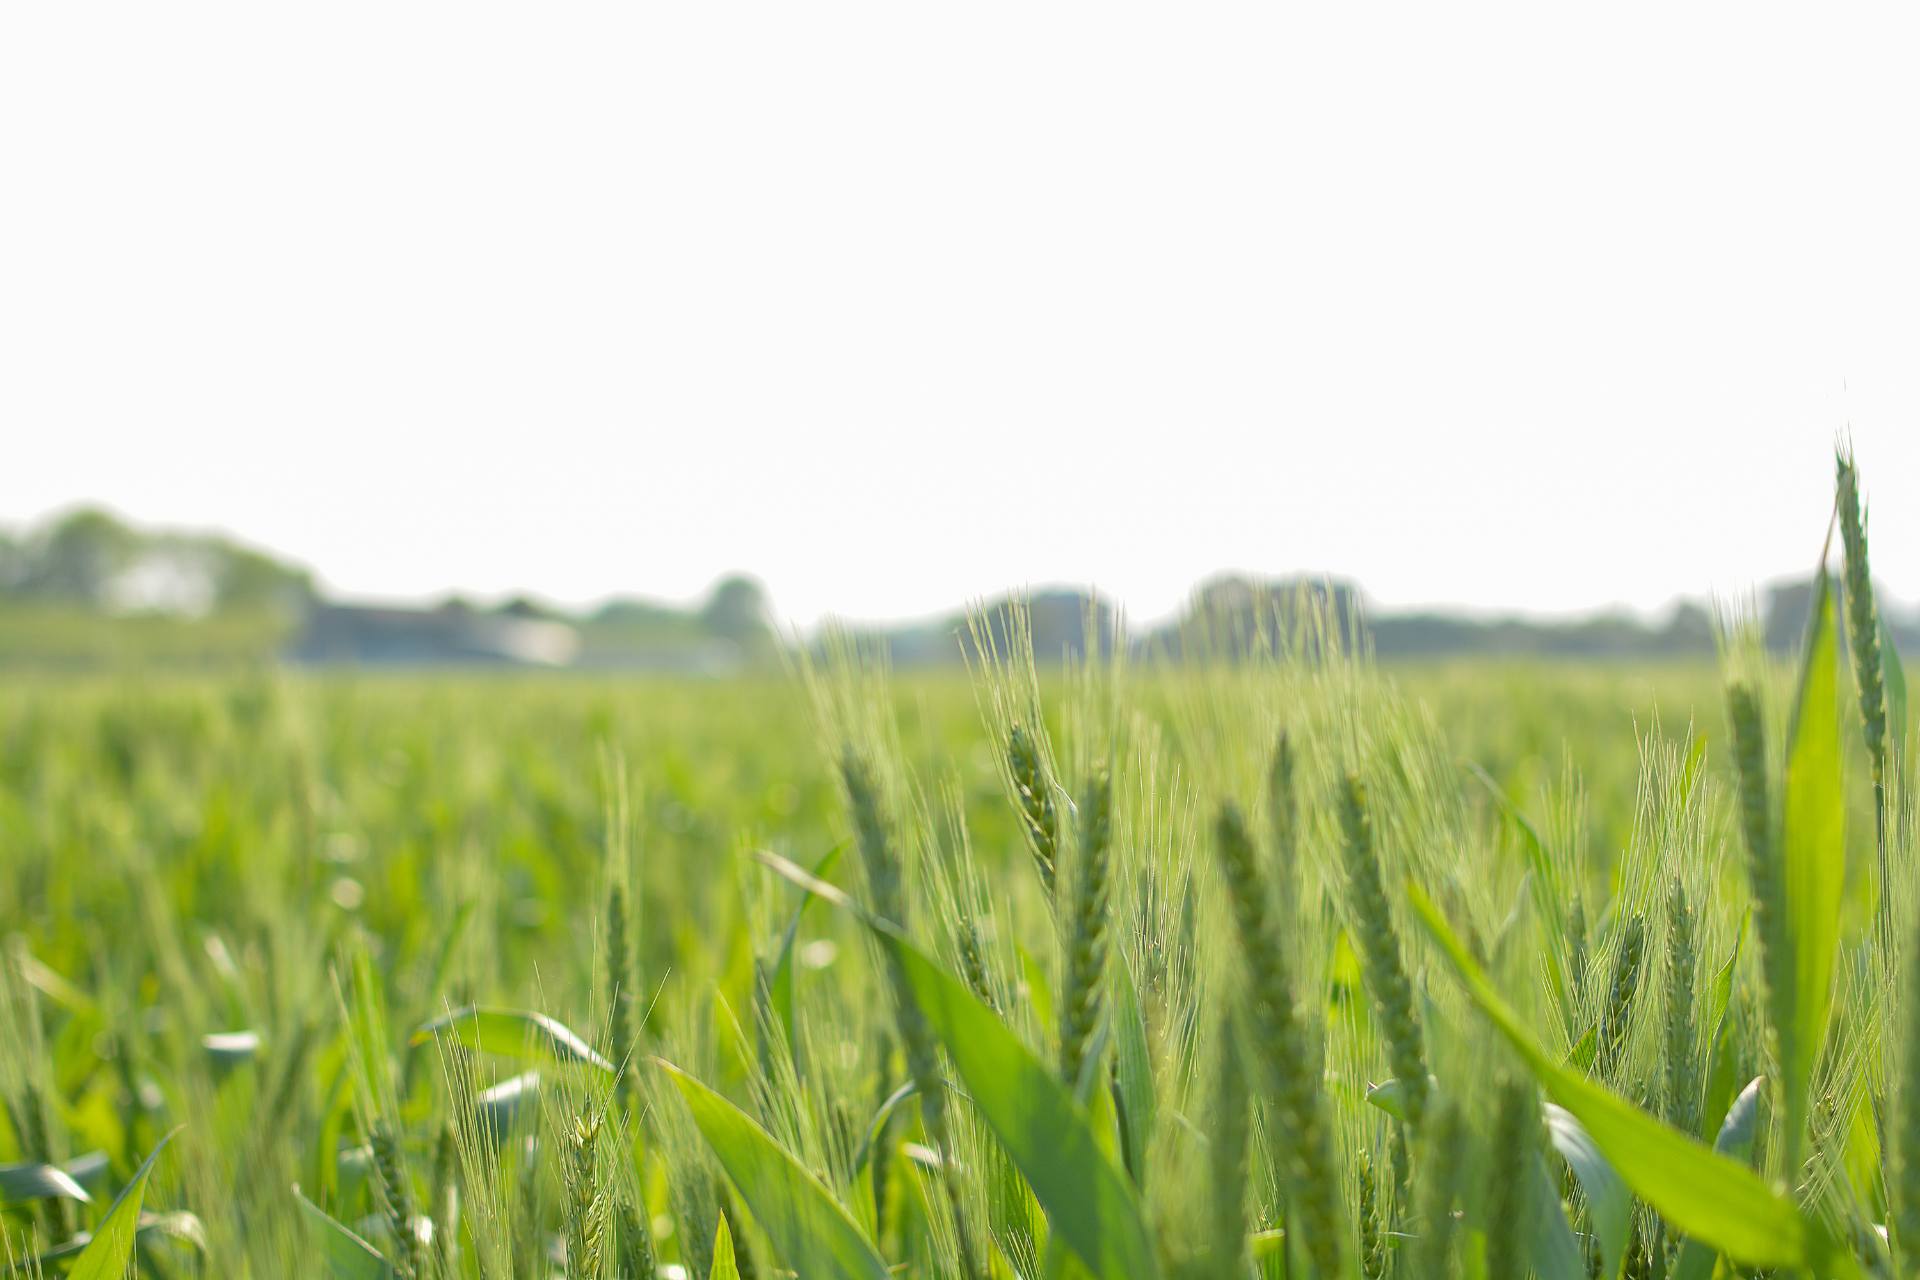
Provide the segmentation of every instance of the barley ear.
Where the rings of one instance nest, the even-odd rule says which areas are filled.
[[[1461,1164],[1461,1144],[1465,1137],[1464,1123],[1457,1103],[1443,1097],[1434,1107],[1420,1152],[1422,1176],[1419,1181],[1419,1218],[1415,1273],[1423,1280],[1448,1280],[1451,1275],[1456,1202]]]
[[[856,842],[867,878],[875,914],[901,928],[905,928],[906,918],[902,873],[897,853],[893,847],[876,782],[870,766],[857,752],[849,749],[842,759],[841,774],[848,796],[856,831]]]
[[[890,1112],[884,1115],[875,1134],[869,1161],[869,1174],[874,1205],[875,1243],[884,1247],[888,1232],[890,1200],[889,1194],[892,1152],[893,1148],[889,1135],[893,1118]],[[878,1111],[891,1091],[892,1043],[884,1025],[876,1029],[877,1057],[880,1064],[874,1098],[874,1109]]]
[[[1288,732],[1283,729],[1278,736],[1268,771],[1268,816],[1272,837],[1276,869],[1275,876],[1282,903],[1294,903],[1297,888],[1298,832],[1298,804],[1294,778],[1294,757]]]
[[[1583,1008],[1586,986],[1586,975],[1590,960],[1587,917],[1583,892],[1576,882],[1571,893],[1567,916],[1568,969],[1569,996],[1575,1010]]]
[[[1728,706],[1738,780],[1742,830],[1745,842],[1755,933],[1761,952],[1761,973],[1767,1016],[1766,1036],[1771,1043],[1775,1060],[1784,1061],[1787,1047],[1781,1041],[1792,1033],[1791,1002],[1793,998],[1793,955],[1785,931],[1785,903],[1768,777],[1764,727],[1759,702],[1750,684],[1735,682],[1728,687]]]
[[[414,1228],[414,1207],[410,1178],[394,1131],[385,1119],[376,1119],[371,1123],[368,1140],[379,1198],[393,1239],[394,1269],[402,1277],[411,1278],[420,1276],[422,1259],[418,1232]]]
[[[1837,456],[1837,508],[1844,550],[1844,589],[1848,635],[1867,747],[1877,794],[1883,786],[1887,733],[1886,706],[1880,648],[1879,623],[1870,571],[1865,513],[1860,502],[1857,468],[1850,454],[1843,452]]]
[[[1406,1118],[1416,1128],[1423,1122],[1428,1094],[1428,1074],[1413,993],[1382,882],[1365,788],[1358,776],[1348,774],[1340,794],[1340,809],[1345,839],[1345,858],[1350,904],[1362,957],[1365,982],[1382,1020],[1381,1026],[1394,1072],[1404,1091]]]
[[[1901,1024],[1898,1032],[1900,1053],[1894,1114],[1890,1214],[1902,1275],[1912,1275],[1920,1265],[1920,935],[1909,935],[1905,990],[1899,993]]]
[[[1636,914],[1628,919],[1620,947],[1615,955],[1598,1042],[1595,1068],[1600,1078],[1607,1078],[1617,1065],[1626,1043],[1627,1035],[1640,987],[1645,955],[1646,925],[1644,916]]]
[[[1037,746],[1026,729],[1016,724],[1009,733],[1007,757],[1023,828],[1037,871],[1050,899],[1055,891],[1057,872],[1059,823],[1050,780],[1047,776]]]
[[[598,1177],[597,1144],[605,1114],[592,1110],[572,1119],[570,1131],[565,1134],[566,1148],[563,1176],[567,1196],[566,1209],[567,1244],[566,1261],[568,1280],[599,1280],[607,1217],[606,1195]]]
[[[980,1277],[956,1170],[947,1106],[948,1101],[933,1035],[914,997],[898,955],[888,951],[886,967],[894,998],[895,1019],[910,1071],[919,1092],[922,1126],[931,1147],[941,1156],[941,1182],[961,1253],[960,1268],[963,1277]],[[865,869],[875,914],[904,929],[906,914],[901,866],[871,769],[851,748],[843,755],[841,771],[856,829],[856,842]]]
[[[1070,1089],[1077,1087],[1099,1029],[1104,1006],[1105,966],[1108,947],[1111,850],[1111,780],[1103,773],[1090,784],[1080,806],[1079,856],[1074,867],[1072,905],[1066,924],[1066,977],[1060,1014],[1061,1076]]]
[[[629,950],[627,898],[625,887],[616,880],[609,888],[607,899],[607,975],[609,1060],[615,1063],[619,1074],[615,1083],[615,1095],[622,1112],[626,1111],[631,1089],[631,1071],[629,1060],[633,1047],[633,1029],[632,962]]]
[[[1869,561],[1866,516],[1860,502],[1858,469],[1849,451],[1837,453],[1836,505],[1844,549],[1844,591],[1847,633],[1873,785],[1880,904],[1876,920],[1882,949],[1891,949],[1891,888],[1887,828],[1886,763],[1888,728],[1887,703],[1880,640],[1880,627]]]
[[[1370,1155],[1363,1152],[1359,1159],[1357,1173],[1357,1192],[1361,1272],[1364,1280],[1386,1280],[1390,1257],[1374,1166]]]
[[[1495,1125],[1487,1165],[1487,1277],[1526,1275],[1526,1224],[1530,1221],[1532,1180],[1530,1168],[1539,1147],[1541,1123],[1532,1087],[1526,1081],[1509,1079],[1499,1087]]]
[[[1250,1105],[1245,1075],[1231,1018],[1222,1018],[1219,1058],[1214,1090],[1209,1156],[1211,1224],[1209,1232],[1210,1274],[1222,1276],[1236,1275],[1244,1264],[1246,1232],[1246,1206]]]
[[[636,1206],[630,1198],[623,1196],[618,1203],[616,1238],[618,1254],[618,1280],[657,1280],[658,1270],[650,1232],[643,1209]]]
[[[1696,1127],[1700,1088],[1695,1059],[1695,1021],[1693,1004],[1697,962],[1694,913],[1680,880],[1676,877],[1670,886],[1667,908],[1667,975],[1664,1024],[1667,1112],[1669,1121],[1683,1132],[1692,1133]]]
[[[1282,941],[1273,925],[1270,892],[1240,810],[1230,802],[1222,806],[1216,824],[1216,850],[1246,967],[1246,1002],[1279,1151],[1284,1164],[1283,1174],[1307,1252],[1322,1275],[1340,1275],[1345,1233],[1341,1223],[1340,1195],[1321,1087],[1318,1048],[1296,1007]]]

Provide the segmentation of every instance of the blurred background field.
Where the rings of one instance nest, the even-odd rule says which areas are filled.
[[[219,672],[250,666],[411,669],[490,668],[726,675],[778,670],[784,653],[817,646],[820,629],[789,626],[766,586],[745,573],[722,576],[696,600],[676,602],[618,593],[589,604],[562,605],[525,592],[481,600],[452,591],[429,599],[364,599],[328,590],[305,565],[227,534],[140,526],[99,508],[81,506],[0,533],[0,667],[71,671],[185,669]],[[1324,576],[1221,573],[1194,584],[1180,607],[1163,617],[1133,618],[1098,588],[1055,585],[1007,592],[985,600],[954,600],[945,612],[881,622],[836,622],[899,669],[958,667],[972,652],[969,618],[977,616],[1003,642],[1016,609],[1040,664],[1116,650],[1176,663],[1209,652],[1218,636],[1272,635],[1274,607],[1314,604],[1342,615],[1379,658],[1394,663],[1431,663],[1466,658],[1653,663],[1710,662],[1716,654],[1713,600],[1678,598],[1657,612],[1608,609],[1551,616],[1453,608],[1387,610],[1370,604],[1362,583]],[[1810,605],[1812,578],[1780,578],[1719,606],[1758,616],[1766,646],[1785,655],[1801,637]],[[1920,647],[1920,612],[1885,599],[1881,617],[1897,642]]]
[[[223,676],[159,670],[0,676],[0,840],[7,866],[0,928],[55,1041],[44,1063],[56,1111],[56,1156],[108,1153],[116,1184],[164,1129],[186,1120],[175,1165],[159,1173],[157,1200],[199,1206],[215,1257],[270,1257],[300,1240],[270,1184],[233,1192],[216,1184],[244,1172],[228,1067],[207,1059],[209,1037],[250,1032],[268,1047],[247,1097],[270,1091],[280,1069],[301,1072],[273,1161],[286,1177],[331,1190],[343,1215],[377,1207],[369,1191],[342,1192],[334,1163],[357,1148],[339,1129],[340,1082],[307,1054],[337,1037],[333,973],[345,951],[364,944],[374,959],[390,1006],[415,1021],[461,1003],[549,1008],[588,1028],[601,1019],[609,849],[632,841],[635,971],[645,976],[646,1034],[669,1044],[721,1007],[751,1008],[753,973],[793,897],[750,856],[765,849],[810,866],[846,838],[835,757],[797,675],[781,672],[716,679],[540,673],[316,672],[262,665]],[[1705,664],[1505,665],[1474,661],[1397,668],[1389,679],[1428,706],[1462,765],[1475,762],[1515,796],[1584,795],[1567,838],[1592,848],[1599,877],[1633,834],[1642,737],[1687,733],[1692,718],[1713,713],[1716,677]],[[899,675],[890,688],[902,770],[956,796],[990,895],[1021,897],[1028,855],[1002,780],[1003,756],[983,722],[978,681],[952,671]],[[1209,676],[1176,668],[1128,677],[1142,714],[1173,739],[1183,708],[1216,699]],[[852,964],[845,930],[823,916],[808,931],[830,942],[802,953],[829,986]],[[1072,701],[1068,675],[1042,679],[1050,718]],[[609,801],[617,784],[631,796],[631,826],[622,833]],[[1489,797],[1479,793],[1482,826],[1499,825]]]
[[[488,874],[504,875],[489,904],[503,947],[486,951],[482,987],[499,996],[530,977],[530,958],[579,938],[592,917],[606,840],[606,762],[618,758],[632,788],[636,839],[676,912],[725,937],[730,897],[746,851],[766,846],[805,862],[835,842],[841,814],[833,763],[797,678],[779,673],[717,680],[538,674],[317,673],[266,669],[228,676],[165,673],[0,676],[7,715],[0,729],[0,819],[13,889],[0,906],[0,926],[83,965],[96,947],[140,929],[148,904],[128,886],[159,876],[159,902],[185,891],[182,920],[203,929],[270,932],[298,904],[316,904],[315,938],[357,917],[382,937],[436,934]],[[1430,709],[1460,762],[1479,765],[1517,796],[1579,781],[1587,794],[1587,839],[1603,858],[1627,836],[1642,737],[1718,730],[1718,678],[1709,664],[1517,664],[1462,661],[1395,667],[1387,678]],[[957,776],[979,852],[995,866],[1024,854],[1001,792],[999,747],[983,731],[973,680],[959,672],[900,676],[894,683],[902,749],[924,777]],[[1167,729],[1189,678],[1177,670],[1134,677],[1143,706]]]

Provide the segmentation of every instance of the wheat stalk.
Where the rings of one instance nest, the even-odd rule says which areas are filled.
[[[945,1086],[939,1071],[936,1045],[897,956],[888,951],[887,969],[893,990],[897,1027],[920,1099],[922,1126],[931,1145],[940,1158],[941,1179],[961,1255],[962,1271],[967,1278],[980,1276],[968,1227],[953,1154]],[[903,879],[871,768],[850,748],[842,757],[842,777],[854,816],[856,838],[877,915],[904,928],[905,914]]]
[[[1289,733],[1284,729],[1279,733],[1270,761],[1267,778],[1268,818],[1274,852],[1276,886],[1282,903],[1291,903],[1296,899],[1299,826],[1297,795],[1294,782],[1294,758]]]
[[[454,1238],[458,1223],[458,1192],[455,1174],[456,1133],[450,1121],[442,1124],[436,1143],[429,1208],[433,1225],[432,1246],[436,1274],[444,1277],[453,1275],[455,1261]]]
[[[1069,1088],[1077,1088],[1102,1016],[1108,933],[1111,851],[1111,781],[1103,773],[1091,783],[1081,803],[1079,854],[1074,870],[1072,905],[1067,923],[1066,976],[1060,1013],[1061,1073]]]
[[[1421,1154],[1420,1213],[1420,1233],[1416,1257],[1417,1273],[1425,1280],[1447,1280],[1451,1274],[1452,1246],[1455,1226],[1454,1207],[1458,1191],[1461,1145],[1466,1133],[1458,1104],[1443,1097],[1434,1108],[1425,1131]]]
[[[1358,777],[1349,773],[1340,792],[1340,809],[1345,839],[1345,861],[1351,908],[1362,956],[1365,981],[1382,1019],[1382,1028],[1393,1070],[1404,1091],[1406,1119],[1417,1128],[1424,1118],[1428,1094],[1428,1075],[1422,1038],[1413,995],[1382,882],[1364,785]]]
[[[1508,1080],[1499,1087],[1495,1124],[1490,1146],[1491,1158],[1488,1169],[1486,1276],[1490,1277],[1519,1277],[1526,1274],[1525,1232],[1531,1220],[1531,1165],[1537,1157],[1541,1124],[1531,1084],[1520,1080]]]
[[[1736,681],[1728,687],[1728,704],[1739,789],[1741,820],[1746,849],[1755,934],[1761,953],[1760,971],[1767,1015],[1765,1033],[1777,1062],[1787,1062],[1792,1034],[1793,956],[1786,934],[1785,902],[1770,801],[1764,728],[1759,703],[1751,685]]]
[[[1360,1240],[1360,1263],[1363,1280],[1383,1280],[1387,1274],[1390,1258],[1373,1163],[1370,1155],[1363,1152],[1359,1158],[1357,1172],[1357,1194]]]
[[[1323,1276],[1340,1274],[1343,1232],[1329,1132],[1323,1110],[1316,1050],[1296,1009],[1282,943],[1272,923],[1269,889],[1258,867],[1255,850],[1239,810],[1230,803],[1222,806],[1216,825],[1216,848],[1247,969],[1247,998],[1259,1059],[1265,1067],[1273,1105],[1271,1112],[1309,1253]]]
[[[1903,1021],[1899,1029],[1898,1087],[1896,1091],[1889,1185],[1891,1223],[1894,1229],[1894,1241],[1903,1265],[1903,1275],[1912,1275],[1920,1265],[1920,939],[1910,935],[1906,960],[1907,982],[1898,1002]]]
[[[634,970],[629,948],[627,900],[625,887],[616,876],[607,893],[607,985],[609,1058],[616,1066],[615,1097],[622,1110],[627,1109],[631,1088],[631,1069],[629,1059],[634,1046],[632,1013],[633,1003],[631,976]]]
[[[420,1241],[414,1226],[413,1198],[410,1181],[396,1135],[388,1122],[377,1117],[370,1125],[368,1137],[380,1200],[386,1214],[395,1252],[395,1269],[402,1277],[417,1277],[420,1272]]]
[[[1866,518],[1860,502],[1858,469],[1850,453],[1842,449],[1836,456],[1836,504],[1844,551],[1844,590],[1848,637],[1873,785],[1880,900],[1877,922],[1883,949],[1891,945],[1891,896],[1886,821],[1886,764],[1888,729],[1879,622],[1869,560]]]
[[[565,1133],[566,1153],[563,1175],[567,1197],[566,1208],[567,1244],[566,1259],[568,1280],[599,1280],[607,1217],[607,1201],[598,1177],[597,1144],[605,1113],[593,1108],[586,1113],[572,1118],[569,1130]]]
[[[644,1210],[637,1207],[632,1199],[623,1195],[616,1204],[616,1245],[618,1253],[618,1280],[657,1280],[658,1270],[650,1231],[646,1222]]]
[[[1027,729],[1016,723],[1009,731],[1007,753],[1008,765],[1028,846],[1049,898],[1055,891],[1058,858],[1059,822],[1052,787],[1036,744]]]
[[[1637,999],[1645,954],[1646,922],[1643,916],[1635,914],[1627,920],[1619,949],[1615,954],[1597,1046],[1596,1069],[1602,1078],[1610,1076],[1627,1042],[1628,1028]]]
[[[1693,1002],[1697,963],[1694,913],[1681,882],[1676,876],[1669,890],[1667,912],[1667,973],[1664,1030],[1668,1120],[1684,1132],[1692,1132],[1697,1122],[1699,1087],[1695,1063],[1695,1028]]]
[[[1220,1047],[1212,1101],[1209,1177],[1211,1223],[1208,1236],[1213,1273],[1222,1276],[1235,1274],[1244,1261],[1246,1229],[1245,1212],[1250,1103],[1245,1076],[1231,1018],[1223,1018],[1219,1038]]]

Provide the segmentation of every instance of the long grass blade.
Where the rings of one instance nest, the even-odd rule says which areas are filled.
[[[85,1249],[78,1256],[68,1274],[70,1280],[121,1280],[125,1273],[135,1245],[146,1186],[159,1157],[178,1129],[157,1144],[116,1199]]]
[[[886,1280],[888,1269],[851,1217],[821,1181],[788,1153],[760,1124],[721,1095],[672,1064],[660,1061],[689,1107],[700,1132],[782,1260],[802,1276],[834,1280]]]
[[[1521,1057],[1550,1096],[1578,1119],[1627,1185],[1681,1230],[1750,1265],[1801,1268],[1837,1264],[1851,1275],[1851,1261],[1840,1257],[1822,1227],[1742,1164],[1709,1149],[1554,1061],[1500,996],[1434,904],[1416,884],[1407,886],[1417,915],[1454,968],[1474,1003]]]

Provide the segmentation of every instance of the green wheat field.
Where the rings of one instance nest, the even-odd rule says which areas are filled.
[[[1772,656],[1732,607],[1718,666],[1378,666],[1304,603],[1267,652],[1164,669],[1111,657],[1061,669],[982,643],[967,673],[896,678],[848,644],[829,645],[782,676],[718,681],[289,673],[8,679],[0,689],[0,1265],[21,1276],[819,1278],[1644,1277],[1920,1275],[1920,915],[1904,676],[1876,616],[1855,472],[1843,458],[1833,512],[1799,513],[1823,570],[1801,650]]]

